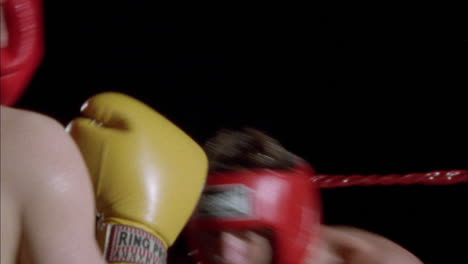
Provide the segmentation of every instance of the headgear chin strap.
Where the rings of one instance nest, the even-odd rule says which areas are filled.
[[[29,83],[41,61],[43,54],[44,47],[43,40],[42,6],[42,0],[4,0],[2,3],[2,10],[8,38],[6,46],[1,48],[0,65],[0,101],[2,105],[13,105],[20,97]]]
[[[199,239],[199,232],[208,231],[239,230],[250,230],[267,229],[273,232],[272,244],[274,253],[274,263],[289,264],[300,264],[306,257],[310,257],[311,252],[306,251],[309,247],[314,248],[318,241],[321,220],[319,195],[314,185],[310,180],[313,170],[307,163],[301,161],[293,170],[281,170],[259,169],[230,172],[216,173],[209,176],[199,207],[187,226],[186,233],[191,251],[199,253],[194,255],[195,259],[203,263],[207,263],[207,256],[211,253],[202,251],[198,248],[202,243]]]

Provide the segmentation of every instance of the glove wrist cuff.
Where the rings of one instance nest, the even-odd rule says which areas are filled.
[[[162,241],[154,235],[140,228],[134,226],[118,224],[106,224],[104,229],[97,234],[99,243],[104,253],[107,262],[128,263],[140,263],[163,264],[167,263],[167,250]]]

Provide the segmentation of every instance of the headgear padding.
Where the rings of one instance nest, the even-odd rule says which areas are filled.
[[[298,264],[313,252],[308,252],[308,248],[317,244],[319,235],[321,217],[319,196],[316,188],[310,180],[313,170],[306,162],[300,162],[297,166],[290,170],[255,169],[232,172],[215,173],[210,175],[198,208],[188,225],[186,232],[191,250],[198,250],[194,257],[198,260],[205,263],[210,252],[204,252],[200,250],[199,232],[208,231],[239,230],[253,230],[266,229],[272,231],[273,236],[271,240],[274,253],[274,263],[290,264]]]

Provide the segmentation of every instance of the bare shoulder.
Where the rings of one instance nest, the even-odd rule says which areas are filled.
[[[27,257],[32,256],[35,263],[104,263],[102,259],[94,237],[94,225],[95,215],[93,191],[86,165],[76,144],[59,122],[45,115],[28,111],[1,107],[1,150],[2,192],[6,188],[10,199],[15,206],[19,219],[9,220],[10,223],[20,223],[20,233],[24,235],[25,246],[20,251]],[[2,249],[15,253],[14,245],[7,249],[2,244]],[[69,243],[72,236],[74,243]],[[10,235],[18,238],[18,234]]]
[[[0,109],[1,121],[2,125],[1,129],[7,133],[12,132],[20,133],[22,135],[28,135],[25,133],[49,132],[53,132],[53,131],[61,133],[63,130],[63,126],[56,120],[46,115],[39,113],[27,110],[1,106]],[[7,134],[7,136],[12,136],[11,134]]]
[[[326,242],[332,244],[342,252],[346,252],[347,257],[354,262],[350,263],[373,263],[374,260],[379,263],[391,263],[414,264],[423,264],[418,258],[401,246],[387,238],[377,234],[364,230],[348,226],[325,226],[323,229],[323,237]]]
[[[30,111],[6,107],[2,106],[0,111],[1,117],[1,129],[2,153],[6,153],[8,157],[12,156],[19,159],[33,158],[35,153],[38,152],[44,151],[48,144],[52,143],[55,141],[66,141],[70,140],[61,124],[52,118],[42,114]]]
[[[42,186],[51,192],[55,190],[50,183],[67,182],[75,182],[79,183],[82,180],[87,181],[87,172],[83,161],[79,151],[72,139],[59,122],[52,118],[42,114],[30,111],[5,107],[1,106],[1,143],[2,179],[6,181],[15,191],[15,195],[22,199],[27,198],[37,190],[40,191]]]

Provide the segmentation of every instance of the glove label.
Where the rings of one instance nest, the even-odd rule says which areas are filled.
[[[106,236],[105,251],[106,260],[110,263],[115,262],[146,264],[166,264],[167,252],[161,241],[155,236],[147,232],[135,227],[123,225],[114,225],[110,224],[107,228]]]
[[[206,187],[201,198],[200,197],[199,207],[197,213],[199,217],[230,218],[241,218],[254,217],[251,193],[252,191],[247,187],[243,185],[231,184],[230,185],[212,186]]]

